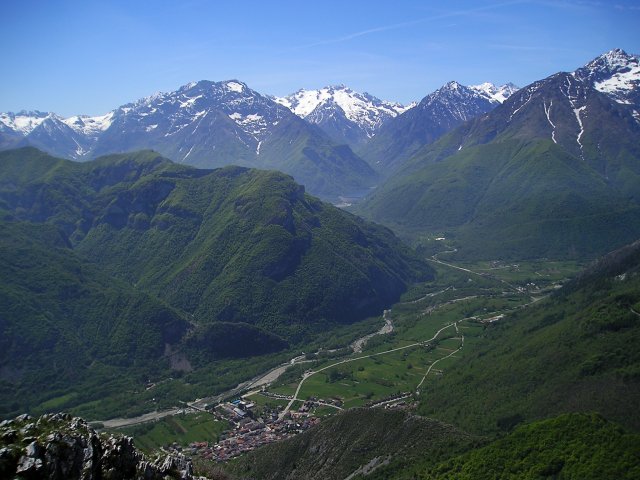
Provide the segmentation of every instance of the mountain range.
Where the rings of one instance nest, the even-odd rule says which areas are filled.
[[[102,155],[144,149],[153,149],[177,162],[203,168],[214,168],[231,164],[266,169],[276,169],[292,175],[312,193],[334,202],[343,196],[362,196],[378,183],[378,175],[370,165],[352,150],[362,148],[389,121],[414,108],[380,100],[368,94],[361,94],[343,86],[312,90],[302,90],[284,98],[273,98],[256,92],[240,81],[232,80],[221,82],[201,81],[187,84],[172,92],[156,94],[122,106],[102,116],[77,116],[63,118],[53,113],[36,112],[0,113],[0,149],[33,146],[59,157],[83,161]],[[485,102],[482,112],[512,90],[484,84],[468,91]],[[465,111],[464,117],[468,118],[478,111],[468,111],[454,98],[446,108]]]
[[[640,134],[639,105],[634,103],[638,93],[638,57],[615,49],[573,72],[556,74],[520,89],[494,110],[459,126],[434,143],[424,147],[408,160],[358,208],[358,213],[410,235],[437,232],[457,240],[467,255],[486,258],[567,257],[595,256],[640,237]]]
[[[243,447],[275,426],[297,431],[310,409],[327,418],[303,432],[215,467],[215,478],[431,479],[474,478],[638,478],[640,474],[640,349],[640,57],[613,49],[571,72],[560,72],[523,87],[449,83],[408,108],[337,86],[274,98],[257,93],[238,80],[193,83],[125,105],[103,116],[62,118],[42,112],[0,113],[0,189],[0,417],[70,408],[95,418],[136,416],[198,398],[190,407],[244,392],[259,405],[252,431],[244,418],[230,436]],[[131,440],[98,435],[81,420],[58,414],[33,419],[26,415],[0,423],[0,477],[63,478],[91,473],[96,478],[133,476],[191,478],[191,463],[172,460],[149,462],[136,453]],[[353,210],[368,220],[310,195],[309,190],[331,200],[371,191]],[[253,377],[288,369],[259,394]],[[373,335],[370,328],[384,310],[385,327]]]
[[[177,162],[204,168],[213,168],[232,164],[267,169],[276,169],[292,175],[312,192],[329,199],[366,190],[376,184],[377,176],[367,163],[353,153],[349,147],[337,145],[320,129],[304,121],[283,106],[251,89],[241,82],[233,80],[224,82],[203,81],[186,85],[173,92],[157,94],[120,107],[101,117],[77,116],[65,119],[51,113],[0,114],[0,148],[8,148],[30,145],[60,157],[78,160],[92,159],[101,155],[143,149],[153,149]]]

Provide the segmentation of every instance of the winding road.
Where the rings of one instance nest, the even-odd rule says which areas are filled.
[[[298,395],[305,381],[312,376],[323,371],[336,366],[348,363],[367,358],[383,355],[418,346],[422,346],[434,340],[439,336],[441,332],[453,326],[457,329],[457,322],[454,322],[439,329],[431,339],[418,342],[408,345],[384,351],[343,360],[334,363],[313,371],[309,371],[304,373],[302,378],[297,387],[293,397],[282,412],[279,417],[281,419],[289,412],[294,402],[299,401],[304,401],[303,399],[299,399]],[[460,350],[461,346],[456,352]],[[448,356],[453,355],[454,352]]]
[[[290,365],[311,362],[305,355],[299,355],[286,362],[264,373],[238,385],[234,388],[214,396],[195,400],[186,404],[188,407],[198,410],[203,410],[206,405],[220,402],[224,399],[251,390],[253,394],[261,390],[258,387],[272,383],[280,377]],[[295,393],[282,413],[280,419],[288,412],[295,401],[302,401],[298,395],[305,381],[310,377],[329,368],[359,360],[376,356],[383,355],[426,344],[436,339],[441,332],[454,326],[458,332],[458,320],[441,328],[431,339],[377,353],[341,360],[314,371],[305,372],[296,389]],[[155,411],[133,418],[116,418],[99,422],[107,428],[116,428],[148,422],[160,419],[164,417],[177,414],[186,408],[175,408],[160,412]],[[374,336],[391,333],[394,329],[393,323],[390,316],[391,310],[385,310],[383,316],[385,323],[378,331],[364,336],[354,341],[350,346],[355,354],[361,353],[367,341]],[[436,254],[428,260],[445,266],[482,277],[486,275],[439,260]],[[446,358],[450,357],[462,349],[464,345],[464,335],[461,335],[461,347],[446,356],[437,360],[430,365],[417,388],[419,389],[435,365]],[[456,287],[450,286],[442,290],[428,294],[416,300],[406,302],[402,304],[414,304],[443,293]],[[492,278],[497,280],[517,291],[517,288],[510,283],[492,276]],[[474,296],[451,300],[445,304],[453,303],[475,297]],[[635,310],[631,309],[633,313],[640,316]],[[533,303],[544,297],[534,299]],[[334,405],[326,404],[331,407],[338,408]],[[520,307],[525,307],[530,304],[526,304]]]

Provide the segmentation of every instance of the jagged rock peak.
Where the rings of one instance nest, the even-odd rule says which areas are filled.
[[[374,136],[386,121],[397,116],[405,111],[413,105],[405,106],[395,102],[384,101],[368,93],[357,92],[344,85],[340,84],[311,90],[301,89],[291,95],[273,99],[278,103],[286,107],[300,117],[323,128],[330,133],[352,131],[356,144]],[[337,141],[349,143],[350,138],[337,138]]]
[[[81,418],[61,413],[45,415],[35,418],[25,414],[10,420],[0,421],[0,478],[21,478],[55,480],[68,480],[72,479],[95,480],[108,478],[125,480],[130,479],[159,480],[167,478],[190,480],[194,479],[190,460],[181,455],[171,455],[150,461],[135,449],[132,438],[98,433]]]
[[[592,70],[605,70],[610,72],[619,70],[619,69],[628,67],[631,64],[637,65],[639,59],[637,55],[628,54],[622,49],[617,48],[598,56],[583,67]]]
[[[572,73],[574,77],[592,85],[597,90],[608,95],[618,103],[636,105],[640,104],[640,56],[628,54],[623,49],[614,49],[597,57],[581,68]]]

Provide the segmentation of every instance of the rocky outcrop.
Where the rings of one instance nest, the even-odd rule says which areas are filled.
[[[12,420],[6,420],[0,423],[0,478],[62,480],[150,480],[171,479],[190,480],[194,479],[190,460],[181,455],[168,455],[152,461],[147,459],[134,447],[132,438],[98,433],[89,426],[83,419],[64,414],[47,414],[38,418],[22,415]]]

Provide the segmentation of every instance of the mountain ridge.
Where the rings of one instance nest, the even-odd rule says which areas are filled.
[[[232,164],[265,169],[276,169],[292,175],[312,192],[326,199],[337,200],[339,196],[365,191],[377,183],[377,175],[366,162],[356,155],[349,147],[337,145],[320,129],[299,118],[288,109],[237,80],[219,82],[203,81],[189,83],[172,92],[158,93],[121,106],[104,115],[95,117],[76,116],[65,119],[51,113],[34,112],[36,116],[8,114],[0,114],[0,147],[4,149],[23,146],[34,146],[57,156],[77,160],[86,160],[107,154],[151,148],[178,162],[204,168],[213,168]]]
[[[233,166],[208,171],[176,164],[151,151],[112,155],[83,163],[55,158],[30,147],[0,153],[0,206],[2,274],[0,285],[0,342],[3,367],[0,371],[0,414],[5,415],[21,408],[34,408],[51,397],[86,385],[86,391],[75,391],[68,401],[90,401],[89,394],[103,391],[110,384],[169,374],[173,367],[167,352],[178,355],[188,372],[218,361],[278,352],[292,345],[308,342],[321,333],[380,313],[415,281],[429,279],[434,272],[389,231],[312,197],[287,174]],[[114,379],[97,386],[106,377]]]
[[[381,100],[367,93],[356,92],[344,85],[336,85],[314,90],[301,89],[294,93],[284,97],[275,97],[275,101],[289,108],[292,112],[311,123],[318,125],[328,134],[340,143],[346,143],[354,147],[360,146],[375,135],[384,123],[409,109],[413,105],[405,106],[398,103]]]
[[[523,88],[489,113],[461,125],[431,145],[427,145],[405,162],[395,175],[374,191],[357,210],[368,217],[409,234],[446,231],[465,245],[466,255],[538,257],[595,256],[634,240],[640,233],[638,229],[640,169],[640,123],[634,116],[634,104],[623,104],[593,87],[593,81],[578,71],[571,73],[558,73]]]
[[[414,107],[386,123],[374,138],[358,151],[384,177],[388,177],[421,148],[434,142],[450,130],[464,122],[490,111],[498,105],[501,99],[514,93],[514,87],[510,84],[499,87],[489,84],[467,87],[455,81],[450,81],[425,97]]]

